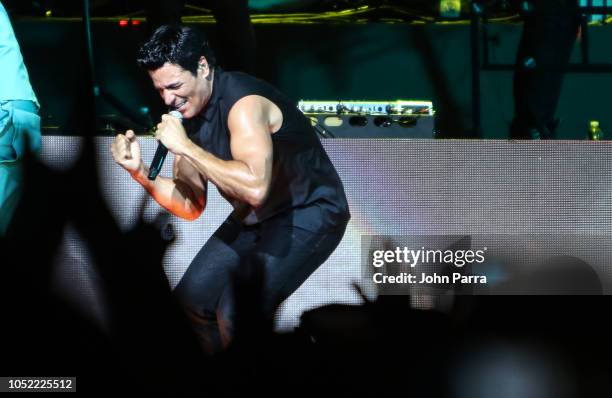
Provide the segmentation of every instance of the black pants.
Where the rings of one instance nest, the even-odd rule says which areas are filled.
[[[235,312],[235,297],[231,281],[231,273],[250,274],[254,263],[263,269],[262,298],[263,316],[271,318],[276,308],[298,288],[331,254],[340,242],[344,234],[346,224],[339,229],[313,232],[291,225],[291,217],[275,217],[256,226],[245,226],[230,216],[206,243],[191,263],[175,290],[176,295],[186,308],[203,347],[210,352],[218,352],[232,338]]]

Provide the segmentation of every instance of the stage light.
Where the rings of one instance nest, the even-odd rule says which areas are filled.
[[[128,26],[128,20],[121,20],[119,21],[119,25],[120,27],[124,27]]]
[[[131,25],[134,26],[139,26],[141,23],[141,21],[139,20],[131,20]]]
[[[47,17],[51,17],[52,15],[52,10],[46,10],[45,12],[45,16]]]

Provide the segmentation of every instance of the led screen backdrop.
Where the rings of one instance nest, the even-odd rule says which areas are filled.
[[[344,183],[352,215],[345,237],[335,252],[281,308],[277,316],[277,329],[282,330],[296,327],[303,311],[329,303],[358,303],[362,300],[352,284],[357,282],[369,297],[386,293],[385,287],[372,282],[372,273],[364,259],[372,250],[402,247],[407,240],[418,246],[424,243],[423,237],[436,236],[441,249],[446,249],[459,242],[462,249],[488,248],[488,253],[519,258],[522,268],[529,268],[535,256],[562,255],[574,256],[587,264],[601,284],[604,293],[612,292],[612,285],[609,281],[612,226],[612,146],[607,143],[553,141],[542,142],[454,140],[407,140],[331,139],[322,141]],[[210,184],[207,209],[199,219],[193,222],[170,218],[178,237],[165,256],[164,265],[171,286],[175,286],[192,259],[204,243],[230,212],[230,207]],[[113,137],[96,137],[98,155],[97,159],[103,192],[120,226],[127,230],[138,218],[145,191],[113,162],[109,149]],[[63,252],[72,264],[65,273],[68,279],[79,281],[81,292],[95,302],[90,280],[96,273],[90,266],[86,249],[72,229],[67,228]],[[46,136],[43,140],[43,160],[54,167],[65,168],[78,156],[79,137]],[[493,262],[481,265],[481,271],[488,276],[490,285],[504,280],[510,274]],[[140,137],[145,163],[150,161],[156,147],[155,140]],[[146,199],[145,219],[153,219],[162,209],[150,199]],[[412,297],[416,306],[432,305],[425,294]],[[169,156],[162,174],[169,175],[172,162]],[[369,247],[361,247],[364,238]]]

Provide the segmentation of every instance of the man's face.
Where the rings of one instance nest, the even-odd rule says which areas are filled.
[[[177,110],[187,119],[194,117],[201,111],[208,102],[212,91],[212,80],[208,79],[210,72],[209,68],[204,58],[201,58],[196,77],[189,71],[176,64],[166,63],[161,67],[149,73],[155,87],[167,106]]]

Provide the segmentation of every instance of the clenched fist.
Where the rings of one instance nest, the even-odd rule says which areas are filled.
[[[140,147],[135,134],[132,130],[128,130],[125,135],[119,133],[111,145],[111,150],[114,160],[121,166],[129,172],[132,173],[136,172],[141,166],[141,156]]]
[[[165,113],[162,117],[162,121],[157,125],[156,134],[156,139],[164,145],[172,154],[182,154],[185,149],[189,145],[190,141],[182,124],[181,120]]]

